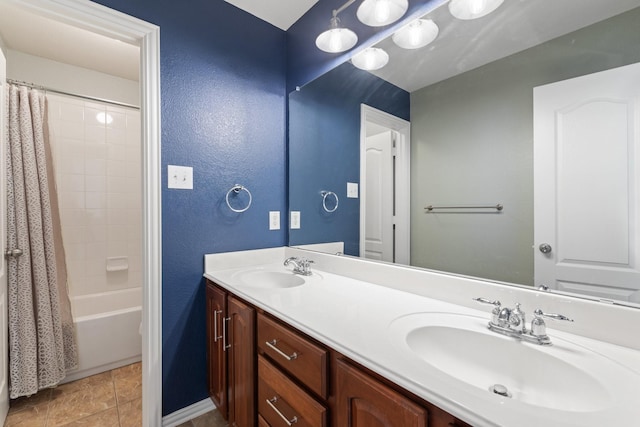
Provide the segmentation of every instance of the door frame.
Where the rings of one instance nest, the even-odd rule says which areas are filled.
[[[140,108],[141,114],[143,178],[142,182],[143,222],[143,290],[142,313],[142,426],[162,426],[162,378],[161,287],[162,282],[161,261],[161,149],[160,92],[160,48],[159,43],[160,27],[87,0],[8,0],[10,3],[42,16],[115,39],[140,46]]]
[[[364,253],[365,245],[365,225],[366,215],[364,207],[366,206],[366,157],[366,126],[367,122],[386,127],[398,133],[398,138],[396,142],[395,199],[396,210],[394,219],[395,229],[394,243],[395,247],[395,263],[409,265],[410,259],[410,122],[364,104],[361,104],[360,141],[360,232],[359,243],[360,257]]]

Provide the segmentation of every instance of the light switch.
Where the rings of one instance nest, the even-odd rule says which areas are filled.
[[[347,182],[347,198],[358,198],[358,183]]]
[[[193,189],[193,168],[191,167],[168,165],[168,188],[179,189]]]
[[[280,211],[270,211],[269,214],[269,229],[272,230],[279,230],[280,228]]]
[[[291,211],[290,218],[290,228],[293,229],[300,229],[300,211]]]

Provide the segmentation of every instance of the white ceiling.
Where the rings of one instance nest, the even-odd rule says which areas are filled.
[[[46,18],[34,14],[0,0],[0,36],[4,41],[7,48],[56,61],[105,73],[131,80],[138,81],[139,77],[139,47],[135,46]]]
[[[452,17],[446,4],[431,12],[429,16],[440,28],[440,34],[432,44],[418,50],[409,50],[400,48],[393,43],[390,37],[376,45],[386,50],[390,57],[389,63],[383,68],[372,73],[410,92],[478,67],[568,33],[640,6],[640,0],[506,0],[497,11],[480,19],[468,21],[458,20]]]
[[[310,9],[319,0],[224,0],[229,3],[281,29],[285,31]]]

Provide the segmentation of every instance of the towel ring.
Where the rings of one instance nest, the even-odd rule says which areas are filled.
[[[326,212],[331,213],[336,211],[338,207],[339,203],[339,199],[336,193],[329,191],[322,190],[320,193],[321,193],[323,199],[322,202],[323,208]],[[328,196],[333,196],[335,199],[335,206],[331,209],[327,208],[326,202]]]
[[[239,184],[235,184],[226,194],[226,204],[233,212],[240,213],[247,211],[251,205],[252,201],[252,195],[250,191],[244,186]],[[229,199],[231,193],[233,192],[237,194],[241,191],[245,191],[248,195],[249,198],[247,206],[241,209],[237,209],[231,206]]]

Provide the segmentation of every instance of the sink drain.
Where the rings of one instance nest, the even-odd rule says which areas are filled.
[[[508,390],[504,385],[500,384],[496,384],[489,387],[489,390],[495,394],[506,397],[511,397],[511,395]]]

